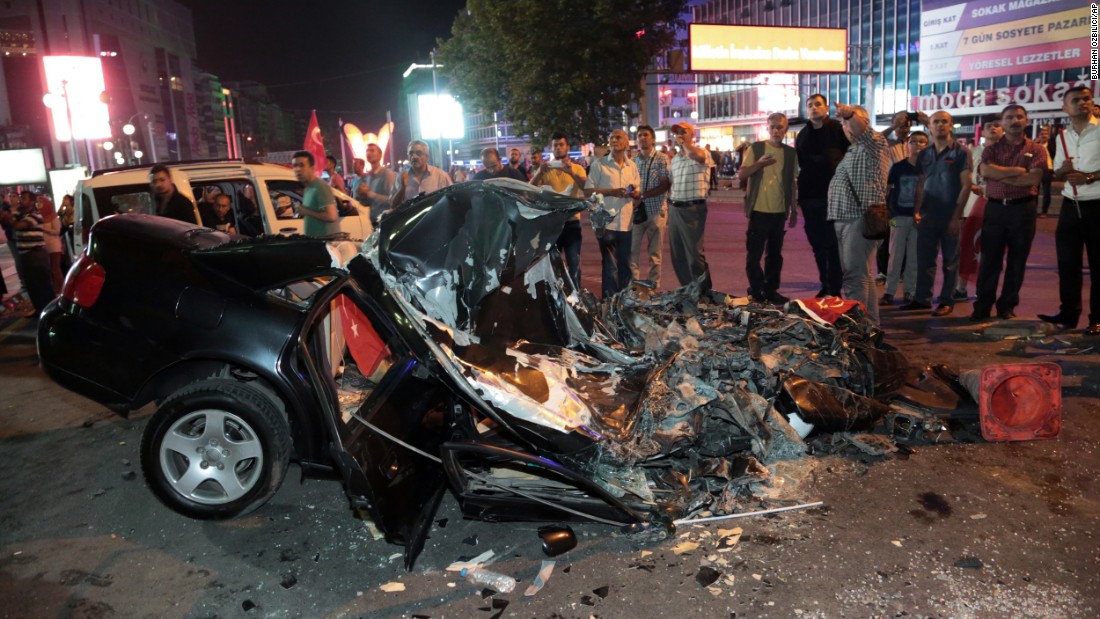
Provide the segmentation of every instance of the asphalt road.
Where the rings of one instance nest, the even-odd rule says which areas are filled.
[[[681,527],[677,538],[647,546],[602,525],[576,525],[580,546],[561,556],[543,590],[531,597],[522,595],[544,561],[533,524],[497,524],[463,520],[452,500],[446,498],[427,546],[412,573],[402,569],[399,548],[374,539],[366,523],[354,517],[337,482],[299,481],[295,467],[273,501],[244,519],[216,523],[188,520],[162,507],[145,488],[138,466],[138,445],[150,408],[124,419],[51,383],[37,367],[32,328],[25,319],[6,323],[0,331],[0,485],[0,617],[801,617],[1010,617],[1079,618],[1100,616],[1100,454],[1100,353],[1058,354],[1058,349],[1100,346],[1100,340],[1069,331],[1056,340],[1007,340],[977,333],[964,303],[956,315],[939,319],[885,309],[882,320],[889,339],[918,364],[947,363],[963,369],[1003,363],[1056,362],[1063,370],[1063,431],[1055,440],[1011,443],[968,442],[921,447],[910,455],[886,460],[834,456],[803,459],[791,473],[801,480],[785,489],[791,498],[825,501],[823,507],[714,525]],[[744,218],[736,196],[722,194],[711,206],[707,245],[717,290],[744,291]],[[1024,319],[1055,308],[1057,296],[1052,219],[1041,220],[1018,313]],[[516,592],[488,597],[444,567],[492,548],[501,558],[490,567],[521,580]],[[814,293],[819,285],[801,226],[787,234],[783,292],[791,296]],[[598,290],[599,258],[593,238],[585,236],[585,286]],[[405,591],[385,592],[379,587],[396,581]],[[673,285],[670,269],[661,287]],[[739,541],[727,530],[741,527]],[[1014,321],[1024,330],[1034,323]]]

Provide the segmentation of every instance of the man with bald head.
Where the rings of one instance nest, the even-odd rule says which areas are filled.
[[[943,253],[943,280],[937,306],[931,315],[940,317],[949,315],[953,310],[959,263],[960,235],[963,212],[969,198],[971,183],[970,151],[953,138],[953,118],[945,111],[937,111],[931,115],[929,124],[932,135],[931,144],[920,153],[916,164],[920,177],[914,217],[917,227],[917,284],[913,301],[900,309],[907,310],[931,310],[932,291],[936,273],[937,254]]]
[[[890,163],[889,147],[882,134],[872,129],[869,114],[863,107],[837,104],[837,113],[841,120],[844,132],[851,144],[828,186],[828,203],[827,218],[833,222],[838,244],[842,275],[842,288],[847,299],[861,302],[871,320],[878,324],[879,316],[874,276],[874,256],[881,241],[864,238],[863,214],[873,205],[886,205],[888,171]]]
[[[499,151],[494,147],[488,147],[482,150],[482,161],[484,169],[474,175],[473,180],[487,180],[497,178],[509,178],[526,183],[528,180],[526,176],[516,168],[503,165],[500,156]]]
[[[625,131],[618,129],[611,132],[609,139],[610,150],[608,154],[593,161],[585,186],[585,195],[602,194],[606,210],[618,212],[607,226],[599,240],[603,268],[602,277],[602,297],[607,298],[626,288],[631,281],[632,273],[630,264],[632,241],[632,228],[634,201],[641,198],[641,180],[637,166],[627,155],[629,139]]]

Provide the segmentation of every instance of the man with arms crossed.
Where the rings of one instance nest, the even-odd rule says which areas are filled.
[[[1002,113],[1003,138],[984,149],[979,169],[987,184],[987,200],[982,227],[981,258],[977,283],[977,296],[971,317],[973,321],[987,320],[995,303],[998,319],[1007,320],[1017,317],[1013,311],[1019,302],[1019,294],[1036,226],[1038,185],[1047,166],[1047,152],[1024,135],[1028,123],[1027,112],[1022,106],[1013,104],[1005,107]],[[996,292],[1003,267],[1005,273],[1000,296]]]

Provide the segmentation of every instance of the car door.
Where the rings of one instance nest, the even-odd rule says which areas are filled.
[[[366,510],[390,542],[406,545],[406,566],[410,566],[422,548],[432,518],[446,486],[446,476],[438,457],[441,445],[451,438],[453,395],[417,357],[400,334],[384,303],[349,282],[311,315],[302,354],[319,393],[328,393],[327,402],[338,404],[329,408],[332,433],[337,439],[332,454],[344,477],[345,487],[354,505]],[[329,329],[338,324],[347,343],[340,370],[327,366],[335,339]],[[361,255],[352,270],[370,270]],[[370,275],[380,291],[382,281]]]

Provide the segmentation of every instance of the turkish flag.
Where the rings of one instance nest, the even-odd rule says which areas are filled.
[[[981,246],[981,232],[984,219],[984,210],[987,200],[983,195],[977,199],[963,224],[960,236],[960,250],[959,277],[965,283],[976,278],[980,262]]]
[[[838,297],[826,297],[822,298],[799,299],[794,302],[808,315],[818,323],[824,325],[835,325],[842,315],[857,306],[862,306],[861,302],[842,299]]]
[[[315,109],[311,113],[311,118],[308,127],[303,149],[313,154],[315,161],[315,170],[323,170],[326,165],[326,155],[321,133],[319,127]]]

